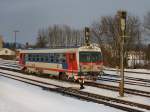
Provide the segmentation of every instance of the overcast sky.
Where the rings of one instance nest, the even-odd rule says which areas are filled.
[[[4,36],[4,41],[14,42],[14,38],[13,31],[17,30],[21,31],[17,33],[17,41],[23,43],[27,42],[32,43],[36,42],[35,41],[37,36],[37,32],[39,28],[45,28],[49,26],[49,25],[58,24],[66,24],[72,27],[77,28],[84,28],[84,27],[89,25],[95,20],[96,20],[102,16],[109,15],[113,15],[118,11],[116,10],[122,9],[126,10],[132,14],[138,16],[142,19],[143,16],[149,11],[150,11],[150,0],[0,0],[0,34]]]

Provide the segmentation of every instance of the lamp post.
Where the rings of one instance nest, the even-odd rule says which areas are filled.
[[[117,13],[119,13],[120,27],[121,31],[120,35],[121,33],[121,37],[120,48],[121,48],[120,53],[120,77],[121,79],[119,84],[120,88],[120,89],[119,93],[122,98],[124,95],[124,40],[125,36],[126,24],[126,11],[120,11]]]
[[[20,31],[16,30],[12,32],[14,32],[14,39],[15,37],[14,46],[15,51],[16,49],[16,36],[17,32],[18,32]]]

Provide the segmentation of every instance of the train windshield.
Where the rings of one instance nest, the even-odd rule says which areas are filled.
[[[98,62],[102,60],[102,56],[100,52],[80,52],[79,54],[79,58],[80,62]]]

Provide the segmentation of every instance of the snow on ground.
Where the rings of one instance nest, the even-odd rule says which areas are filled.
[[[81,86],[78,84],[68,83],[64,81],[60,81],[52,79],[43,78],[30,75],[25,75],[21,73],[18,73],[10,71],[0,69],[0,72],[7,73],[18,76],[22,76],[26,78],[33,79],[40,81],[47,82],[45,83],[55,84],[59,86],[68,87],[76,87],[74,88],[79,87]]]
[[[0,58],[0,61],[8,62],[12,63],[17,62],[19,61],[12,60],[8,60]]]
[[[150,73],[150,70],[146,69],[124,69],[127,71],[140,72]]]
[[[150,92],[150,87],[146,87],[134,85],[126,84],[124,85],[126,89],[127,88],[139,90]],[[119,87],[119,83],[113,82],[111,82],[99,80],[96,82],[103,84],[110,85],[114,86]]]
[[[150,74],[143,74],[129,73],[125,72],[124,75],[125,76],[137,78],[145,79],[149,79],[150,81]],[[147,87],[135,85],[125,84],[125,87],[128,88],[140,90],[146,91],[150,92],[150,87]],[[119,84],[115,82],[111,82],[99,80],[98,82],[104,84],[118,86]],[[119,74],[115,71],[103,71],[107,74],[119,75],[121,74]],[[113,77],[112,77],[112,79],[117,79]],[[125,80],[126,82],[126,79]]]
[[[16,67],[7,66],[3,65],[0,65],[0,67],[8,68],[16,70],[20,70],[20,68]]]
[[[150,73],[150,70],[148,69],[125,69],[125,71],[140,72]],[[116,70],[116,68],[103,67],[105,68],[103,69],[110,70]]]
[[[11,68],[11,69],[15,69],[19,70],[20,68],[18,64],[18,62],[12,61],[13,62],[9,61],[8,62],[5,60],[0,59],[0,67]]]
[[[119,92],[109,90],[105,89],[99,89],[95,87],[86,86],[86,89],[81,90],[83,91],[87,91],[85,92],[93,93],[106,96],[115,98],[124,100],[134,102],[143,104],[148,105],[150,106],[150,98],[140,96],[128,94],[125,94],[125,97],[121,97],[119,96]]]
[[[10,74],[22,76],[23,75],[25,77],[30,78],[34,78],[34,79],[49,83],[55,84],[60,86],[69,87],[74,87],[76,88],[79,87],[77,88],[81,87],[77,84],[69,83],[63,81],[59,81],[55,80],[42,78],[34,76],[28,75],[24,75],[20,73],[16,73],[11,71],[1,70],[0,68],[0,71],[7,73],[11,73]],[[84,91],[97,94],[107,96],[116,98],[120,99],[122,97],[119,97],[119,93],[118,92],[105,89],[98,88],[94,87],[85,86],[85,89],[82,91]],[[149,105],[150,103],[150,98],[147,98],[140,96],[125,94],[125,97],[123,98],[124,100],[131,101],[144,104]]]
[[[98,104],[90,102],[83,101],[73,98],[68,97],[61,94],[56,93],[43,90],[39,87],[27,84],[17,81],[5,78],[1,76],[0,79],[0,112],[123,112],[123,111],[113,108],[100,104]]]

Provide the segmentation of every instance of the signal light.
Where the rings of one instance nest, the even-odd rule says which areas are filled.
[[[87,27],[85,27],[85,37],[89,37],[90,35],[90,29]]]
[[[90,29],[87,27],[85,27],[85,42],[88,47],[90,45],[89,41],[90,33]]]

